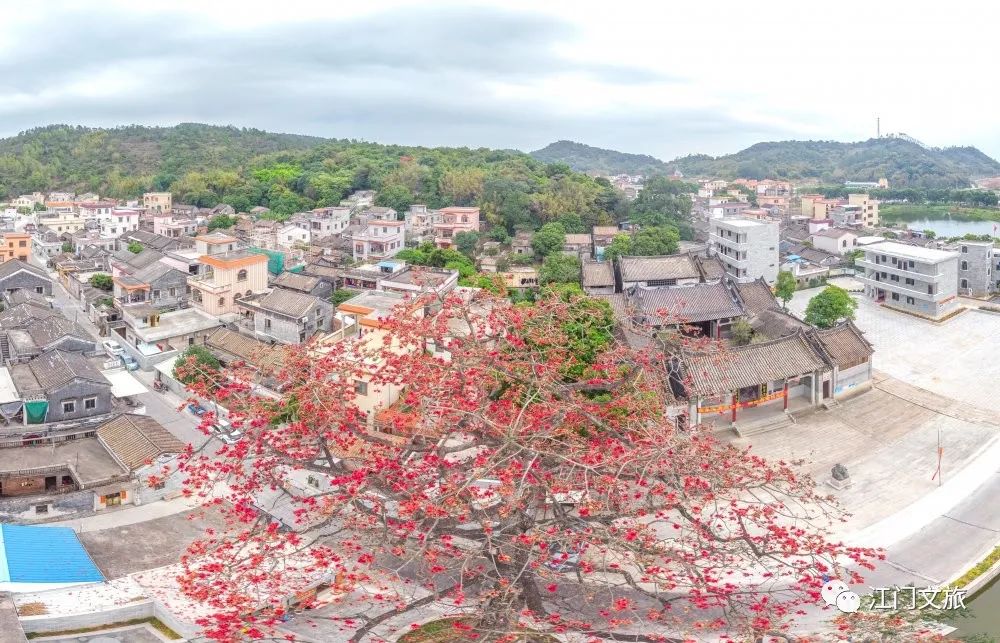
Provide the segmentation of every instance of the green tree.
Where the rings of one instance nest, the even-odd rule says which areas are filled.
[[[936,233],[934,230],[926,229],[922,231],[923,235],[928,239],[932,239],[936,238]]]
[[[111,275],[104,273],[96,273],[91,276],[88,283],[93,287],[102,290],[109,291],[113,289],[113,280]]]
[[[132,241],[128,243],[127,249],[134,254],[138,254],[142,252],[144,248],[143,248],[142,244],[136,241]]]
[[[581,263],[577,256],[557,252],[547,255],[539,272],[539,279],[541,284],[562,283],[579,283],[581,278]]]
[[[613,238],[611,244],[604,250],[604,258],[610,261],[615,260],[623,256],[628,256],[632,254],[631,247],[631,236],[627,233],[620,233]]]
[[[209,377],[221,368],[221,364],[217,357],[205,347],[200,345],[193,345],[186,348],[179,356],[174,365],[173,372],[174,378],[185,384],[190,384],[205,377]]]
[[[62,243],[61,250],[64,253],[72,253],[74,250],[73,244],[67,241]]]
[[[631,240],[630,247],[631,254],[641,256],[667,255],[678,252],[680,238],[677,228],[670,226],[657,226],[641,229],[635,233]]]
[[[42,212],[47,210],[47,209],[46,205],[42,202],[35,202],[33,206],[34,211],[37,212]]]
[[[855,249],[849,251],[844,254],[844,257],[847,262],[849,267],[855,268],[857,260],[863,256],[863,251],[859,249]]]
[[[731,326],[732,340],[735,345],[741,346],[749,344],[752,342],[754,334],[753,328],[746,319],[740,318]]]
[[[234,226],[237,221],[235,217],[228,215],[219,214],[209,219],[207,226],[209,231],[212,231],[218,229],[228,229]]]
[[[414,197],[412,192],[406,186],[395,184],[397,185],[391,185],[379,191],[376,197],[376,204],[384,207],[388,207],[394,209],[399,214],[405,213],[414,202]]]
[[[341,288],[333,292],[330,298],[330,302],[335,306],[338,306],[348,300],[359,294],[359,291]]]
[[[787,304],[793,297],[797,287],[797,283],[793,274],[787,271],[780,271],[778,275],[775,290],[775,294],[778,299],[782,301],[783,308],[787,310]]]
[[[561,250],[565,243],[566,232],[561,223],[549,223],[542,226],[533,236],[531,242],[532,247],[536,255],[540,257],[545,257],[554,252]]]
[[[579,214],[575,213],[561,214],[557,219],[557,222],[561,224],[567,234],[582,234],[588,232],[588,228]]]
[[[456,249],[471,259],[475,257],[478,242],[480,238],[480,233],[473,231],[463,231],[455,234],[453,239]]]
[[[840,321],[847,319],[853,319],[857,303],[846,290],[835,286],[827,286],[823,291],[812,298],[807,307],[805,321],[819,328],[830,328]]]
[[[697,189],[689,184],[671,180],[665,177],[651,177],[646,183],[631,207],[630,220],[644,227],[673,225],[680,233],[680,238],[693,239],[693,227],[691,221],[692,202],[689,194]]]

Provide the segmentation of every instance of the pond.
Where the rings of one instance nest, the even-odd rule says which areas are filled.
[[[950,639],[961,640],[968,639],[983,643],[990,641],[998,641],[1000,636],[1000,584],[997,577],[982,589],[967,605],[971,613],[970,618],[958,618],[948,623],[958,629],[950,635]],[[982,638],[975,638],[977,635]]]
[[[941,218],[937,219],[921,219],[906,222],[906,227],[912,230],[933,230],[938,237],[960,237],[967,234],[1000,236],[1000,222],[990,221],[966,221],[949,218]]]

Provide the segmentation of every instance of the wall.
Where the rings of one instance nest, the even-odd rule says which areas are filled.
[[[860,388],[871,382],[871,365],[870,360],[862,364],[850,368],[838,371],[837,378],[837,383],[835,391],[835,397],[852,394]]]
[[[969,294],[973,296],[983,296],[989,294],[993,289],[992,260],[992,244],[962,244],[960,248],[959,266],[957,276],[961,294]],[[961,279],[966,279],[968,283],[967,289],[961,289]],[[963,271],[961,266],[963,261],[967,262],[967,268]],[[963,247],[966,252],[960,252]]]
[[[110,385],[101,385],[85,380],[77,379],[61,387],[46,392],[49,405],[46,422],[50,423],[83,418],[111,412],[111,400]],[[75,400],[76,404],[73,413],[64,413],[62,409],[63,401]],[[96,409],[85,409],[83,399],[96,396]]]
[[[94,493],[89,490],[83,490],[59,494],[10,497],[0,497],[0,521],[9,522],[43,522],[55,520],[61,520],[71,516],[76,517],[94,512]],[[44,514],[37,514],[35,509],[36,505],[48,505],[48,511]]]
[[[136,619],[150,618],[154,616],[154,601],[146,599],[126,604],[90,612],[62,615],[23,616],[19,618],[22,626],[27,633],[61,631],[94,627]]]

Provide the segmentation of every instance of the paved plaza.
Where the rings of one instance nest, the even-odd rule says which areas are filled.
[[[47,637],[34,639],[51,643],[161,643],[167,640],[165,637],[158,635],[152,627],[147,625],[129,627],[77,635],[51,638]]]
[[[1000,314],[970,309],[942,323],[935,323],[882,307],[862,295],[855,295],[858,302],[856,323],[876,349],[873,362],[876,369],[905,382],[977,407],[1000,411],[1000,397],[997,393],[996,382],[1000,380]],[[788,310],[802,317],[810,298],[823,290],[819,288],[796,292]]]

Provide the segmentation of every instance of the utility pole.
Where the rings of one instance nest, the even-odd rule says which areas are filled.
[[[881,138],[880,131],[880,117],[876,116],[877,132],[877,138]]]

